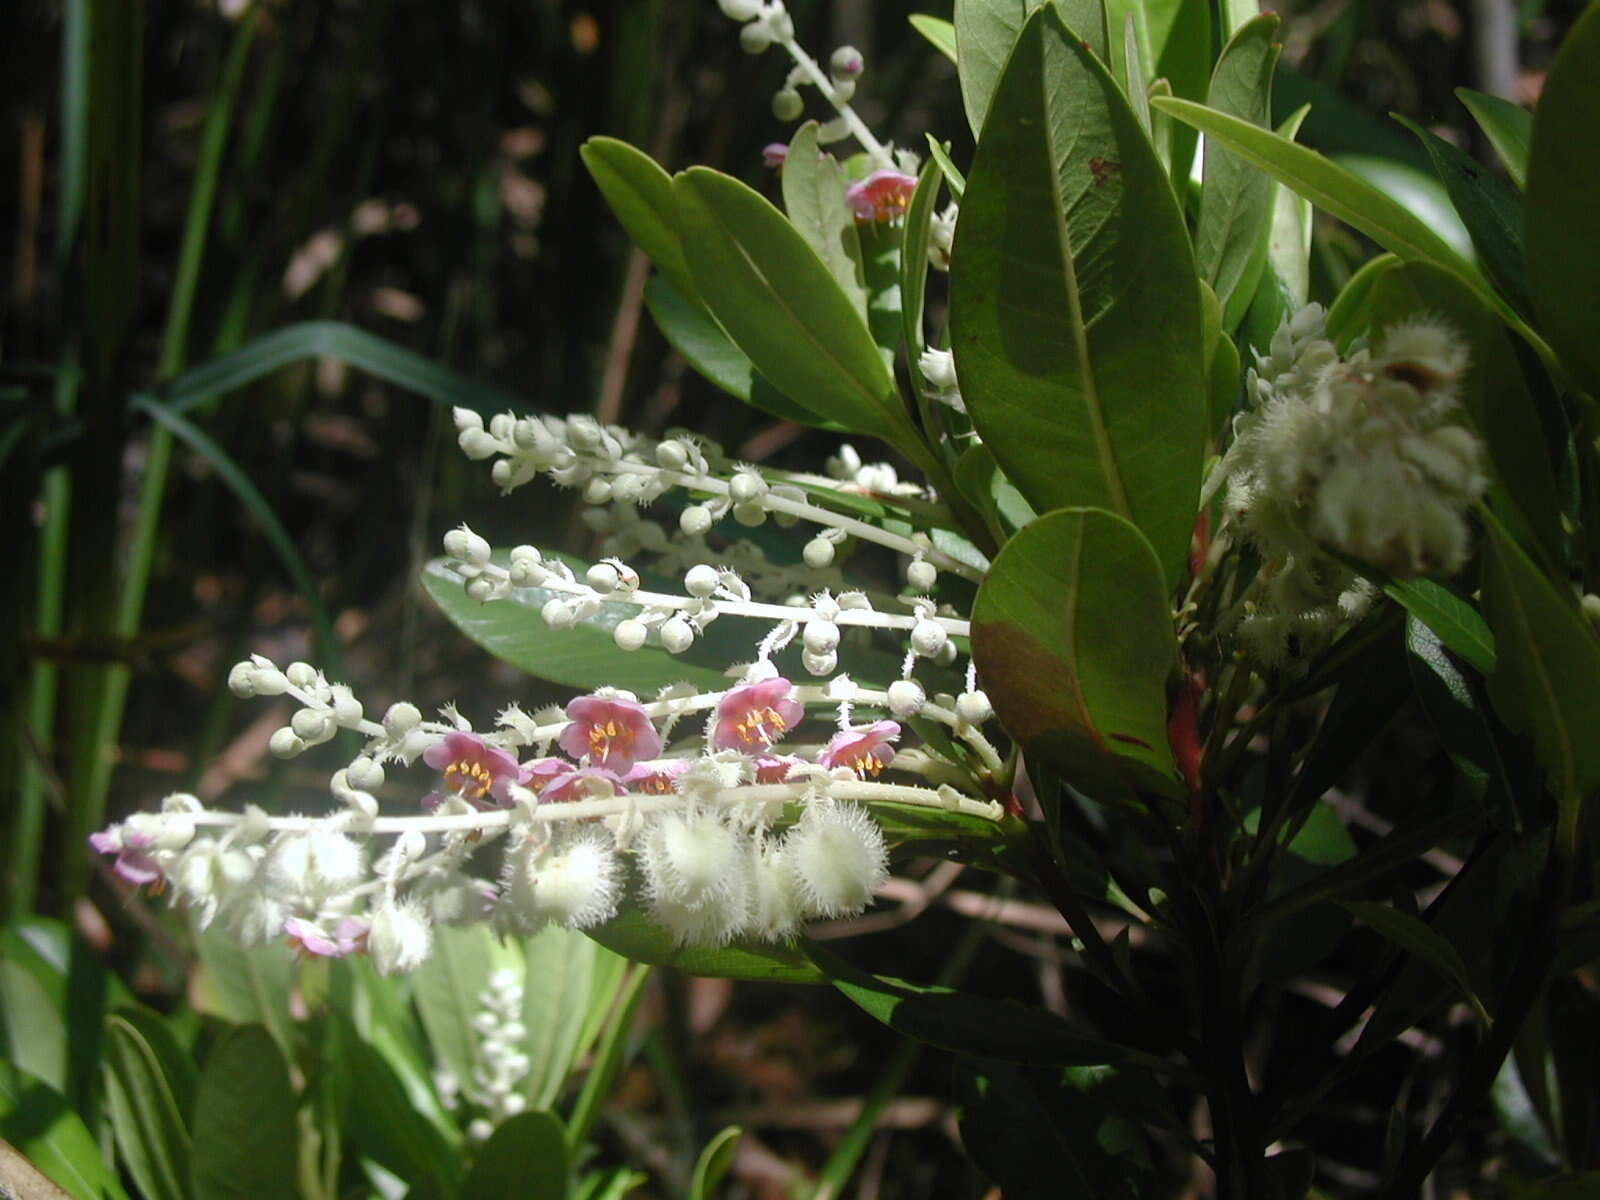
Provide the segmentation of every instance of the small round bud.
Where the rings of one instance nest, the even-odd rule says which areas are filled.
[[[762,7],[761,0],[718,0],[719,6],[725,16],[736,21],[749,21],[759,15]]]
[[[816,654],[825,654],[833,651],[837,648],[840,638],[840,631],[837,625],[831,621],[814,618],[806,623],[803,632],[803,640],[805,648]]]
[[[667,440],[658,444],[655,451],[655,457],[658,465],[667,470],[681,470],[688,464],[688,456],[687,452],[681,443],[675,440]]]
[[[611,481],[601,477],[594,477],[586,484],[583,494],[583,499],[589,504],[603,504],[609,502],[612,497],[613,489]]]
[[[754,21],[742,28],[740,32],[740,45],[749,54],[761,54],[772,45],[774,39],[772,32],[764,22]]]
[[[257,669],[252,662],[240,662],[233,665],[228,675],[227,686],[232,694],[240,698],[250,698],[256,695],[255,677]]]
[[[499,459],[491,466],[491,481],[503,491],[509,491],[520,483],[516,478],[516,468],[512,461],[507,459]]]
[[[483,576],[477,576],[465,582],[464,591],[468,598],[480,603],[487,602],[493,598],[495,590],[495,585],[493,581]]]
[[[483,417],[475,411],[464,407],[457,406],[452,409],[452,419],[458,432],[465,432],[469,430],[481,430],[483,426]]]
[[[937,582],[937,570],[927,560],[919,559],[910,563],[907,569],[907,580],[912,587],[923,592],[931,591]]]
[[[684,575],[684,588],[690,595],[699,598],[705,598],[711,596],[717,588],[720,576],[716,568],[706,564],[699,564],[689,569]]]
[[[545,603],[540,611],[541,618],[553,629],[568,629],[576,623],[576,613],[573,607],[565,601],[558,598],[553,598]]]
[[[534,546],[523,543],[512,548],[509,553],[509,559],[513,564],[524,562],[539,563],[543,560],[540,551]]]
[[[402,701],[391,705],[385,713],[382,722],[385,732],[391,737],[398,737],[413,730],[421,723],[422,717],[418,708],[411,703]]]
[[[618,502],[632,504],[639,503],[644,493],[645,480],[639,474],[624,474],[615,478],[612,484],[612,499]]]
[[[948,634],[943,626],[933,620],[923,620],[918,622],[911,632],[910,643],[912,650],[920,656],[931,658],[939,654],[948,641]]]
[[[785,122],[796,120],[801,116],[804,110],[803,100],[798,91],[791,88],[780,89],[773,96],[771,106],[772,113],[777,120]]]
[[[916,714],[926,702],[926,693],[922,686],[914,680],[902,679],[891,684],[887,691],[888,704],[893,715],[900,718],[907,718]]]
[[[614,640],[618,648],[625,651],[633,651],[643,647],[649,634],[647,628],[642,622],[635,619],[626,619],[618,623],[613,632]]]
[[[934,657],[933,660],[936,665],[943,667],[951,666],[957,658],[957,651],[955,643],[947,640]]]
[[[385,781],[385,773],[383,767],[371,758],[364,755],[354,759],[346,769],[346,781],[354,788],[369,791],[382,787]]]
[[[458,444],[468,459],[475,461],[481,461],[491,457],[499,452],[499,443],[489,434],[480,428],[471,428],[461,432],[458,437]]]
[[[816,676],[828,675],[836,669],[838,660],[836,652],[830,651],[821,653],[817,653],[810,650],[802,650],[802,663],[809,673]]]
[[[512,434],[516,419],[510,412],[502,412],[491,416],[488,425],[488,429],[493,436],[501,440],[509,440]]]
[[[804,548],[802,555],[804,562],[813,569],[819,570],[828,566],[832,563],[835,552],[834,544],[825,538],[817,537],[808,542]]]
[[[421,858],[426,852],[426,837],[419,830],[411,829],[402,834],[396,841],[395,848],[398,855],[406,861],[415,861]]]
[[[737,504],[750,503],[763,495],[769,490],[766,481],[758,474],[752,471],[745,470],[734,475],[729,484],[729,495]]]
[[[887,850],[881,830],[864,809],[854,804],[810,805],[800,820],[785,837],[783,857],[807,909],[816,916],[836,917],[860,912],[870,902],[875,891],[888,879]]]
[[[752,528],[758,527],[765,523],[768,514],[764,508],[756,503],[743,503],[734,505],[732,512],[734,519],[741,525]]]
[[[486,564],[490,557],[490,547],[487,541],[464,526],[446,532],[443,541],[444,549],[451,557],[480,566]]]
[[[610,564],[601,562],[593,565],[587,570],[585,578],[590,587],[604,594],[608,594],[616,590],[620,582],[620,576],[615,567]]]
[[[967,724],[979,725],[993,717],[992,706],[985,692],[982,689],[964,693],[957,698],[955,708],[958,717]]]
[[[290,663],[284,673],[289,682],[297,688],[309,688],[316,684],[318,676],[316,668],[310,664],[302,661],[298,661]]]
[[[335,728],[332,718],[328,712],[311,708],[302,708],[293,715],[290,726],[298,737],[309,743],[319,743],[331,736]]]
[[[362,721],[364,714],[363,706],[345,687],[335,687],[331,703],[333,718],[342,727],[354,727]]]
[[[254,676],[255,693],[260,696],[269,696],[282,695],[288,691],[290,684],[285,674],[270,664],[264,665],[258,664]]]
[[[680,617],[672,617],[661,625],[658,631],[662,647],[672,654],[682,653],[692,645],[694,640],[694,631],[689,622]]]
[[[836,80],[844,79],[853,80],[859,77],[864,69],[864,59],[861,53],[852,46],[846,45],[836,49],[830,57],[829,66],[830,76]]]
[[[713,521],[710,511],[702,505],[691,505],[682,511],[679,522],[682,532],[691,536],[703,535],[711,528]]]
[[[548,570],[539,562],[524,559],[517,561],[513,561],[509,569],[508,576],[512,585],[520,587],[537,586],[545,581],[548,576]]]
[[[292,728],[286,726],[275,731],[269,741],[269,750],[274,756],[285,759],[292,758],[301,753],[306,747],[305,743]]]

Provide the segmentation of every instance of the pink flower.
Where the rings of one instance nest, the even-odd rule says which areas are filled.
[[[558,803],[583,800],[589,798],[587,782],[592,779],[606,780],[617,791],[624,790],[622,778],[613,771],[600,767],[589,766],[580,768],[569,768],[567,772],[553,777],[544,785],[539,794],[540,803]]]
[[[712,742],[716,748],[758,752],[766,749],[804,717],[804,706],[792,697],[794,685],[780,676],[754,683],[743,684],[729,690],[719,702]]]
[[[788,154],[788,145],[774,142],[764,147],[762,152],[764,164],[768,169],[781,169],[785,162]]]
[[[127,883],[137,886],[152,885],[152,891],[159,891],[164,882],[164,874],[157,860],[146,851],[156,842],[152,836],[120,825],[109,830],[94,833],[89,836],[90,845],[98,853],[117,854],[113,867],[114,872]]]
[[[757,757],[755,765],[757,783],[768,784],[785,782],[792,767],[803,760],[793,756],[775,756],[765,755]]]
[[[857,221],[885,222],[901,218],[906,212],[917,182],[914,177],[893,169],[880,169],[847,188],[846,199]]]
[[[526,785],[532,774],[521,767],[510,753],[490,745],[475,733],[456,730],[424,751],[423,757],[427,766],[443,771],[444,791],[430,793],[423,802],[430,809],[451,795],[458,795],[479,809],[490,809],[489,797],[501,807],[510,807],[509,787],[513,784]]]
[[[629,792],[651,794],[668,794],[674,791],[676,779],[688,769],[690,762],[684,759],[668,759],[649,764],[635,764],[622,778],[621,782]]]
[[[590,764],[619,774],[628,771],[636,761],[653,758],[660,753],[662,741],[641,705],[631,698],[591,695],[574,699],[567,705],[566,713],[571,722],[563,731],[559,740],[560,747],[574,758],[587,757]]]
[[[837,733],[826,745],[819,756],[819,764],[830,769],[840,766],[849,767],[862,777],[878,775],[894,759],[895,751],[889,743],[897,739],[901,731],[901,725],[888,719]]]
[[[369,925],[365,918],[354,916],[342,917],[331,934],[314,922],[300,918],[289,918],[284,923],[284,932],[288,935],[291,946],[299,955],[334,958],[365,952]]]

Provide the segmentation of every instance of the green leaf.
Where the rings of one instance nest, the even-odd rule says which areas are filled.
[[[1103,507],[1133,522],[1148,536],[1172,587],[1182,578],[1195,518],[1207,415],[1202,317],[1188,235],[1165,173],[1122,95],[1105,69],[1064,26],[1054,7],[1031,17],[1000,83],[962,207],[951,276],[952,343],[964,398],[976,428],[1008,477],[1039,512],[1072,504]]]
[[[1486,276],[1514,308],[1525,316],[1533,311],[1528,288],[1524,242],[1522,198],[1517,190],[1458,148],[1405,117],[1395,113],[1395,119],[1412,131],[1426,148],[1435,169],[1478,254]]]
[[[58,1091],[66,1091],[68,1076],[68,1041],[65,1021],[45,989],[29,971],[17,962],[0,961],[0,1057]]]
[[[1427,578],[1385,583],[1385,592],[1428,628],[1441,643],[1487,677],[1494,670],[1496,655],[1494,638],[1486,622],[1471,603],[1444,584]]]
[[[108,1018],[104,1063],[107,1104],[119,1154],[136,1184],[149,1200],[179,1200],[193,1195],[189,1174],[191,1141],[186,1115],[172,1082],[163,1070],[163,1060],[137,1026],[125,1018],[114,1014]]]
[[[695,371],[722,390],[772,416],[802,424],[839,431],[840,426],[797,405],[755,371],[749,359],[700,303],[686,299],[665,276],[654,276],[646,283],[645,303],[662,334]]]
[[[1042,516],[1018,532],[1000,551],[973,605],[972,654],[1003,726],[1022,746],[1086,790],[1146,788],[1176,795],[1176,771],[1166,731],[1166,684],[1176,662],[1176,644],[1163,576],[1147,540],[1131,525],[1112,514],[1095,509],[1064,509]]]
[[[481,1149],[462,1187],[461,1196],[485,1200],[530,1200],[534,1197],[560,1200],[567,1195],[568,1181],[566,1135],[561,1122],[553,1113],[529,1110],[511,1117],[499,1125]]]
[[[1594,133],[1600,126],[1600,9],[1590,8],[1575,20],[1545,80],[1534,125],[1527,177],[1526,228],[1530,285],[1546,338],[1583,389],[1600,397],[1600,340],[1594,336],[1594,314],[1600,306],[1600,240],[1594,236],[1595,215],[1600,202],[1600,145]]]
[[[1340,904],[1360,921],[1389,941],[1421,959],[1449,980],[1462,994],[1486,1027],[1492,1023],[1485,1008],[1473,989],[1466,964],[1454,946],[1419,919],[1383,903],[1359,901],[1345,901]]]
[[[926,14],[911,14],[908,19],[913,28],[952,62],[957,62],[957,42],[953,24],[949,21]]]
[[[1564,557],[1564,540],[1557,486],[1544,443],[1539,415],[1511,340],[1497,314],[1474,291],[1451,273],[1435,266],[1417,263],[1396,266],[1375,279],[1368,307],[1373,333],[1407,319],[1423,315],[1443,318],[1465,337],[1471,351],[1468,371],[1459,388],[1462,409],[1482,439],[1499,486],[1491,495],[1491,505],[1502,512],[1509,501],[1515,519],[1535,536],[1551,562]]]
[[[962,95],[972,133],[981,141],[987,114],[999,80],[1028,17],[1047,4],[1047,0],[956,0],[953,22],[957,49],[956,60]],[[1106,11],[1100,0],[1056,0],[1060,18],[1102,62],[1109,61]]]
[[[1461,87],[1456,89],[1455,94],[1469,111],[1500,157],[1511,177],[1519,188],[1525,187],[1530,146],[1532,141],[1533,115],[1525,108],[1499,97]]]
[[[913,384],[921,394],[924,382],[917,363],[926,345],[924,320],[927,276],[930,268],[928,256],[930,228],[943,178],[937,160],[930,158],[923,166],[905,219],[899,261],[899,286],[901,306],[902,335]]]
[[[1211,284],[1224,310],[1222,329],[1233,330],[1243,315],[1265,264],[1274,200],[1273,180],[1220,143],[1207,143],[1204,154],[1204,177],[1195,231],[1195,255],[1201,278]],[[1271,82],[1281,47],[1275,40],[1280,18],[1268,12],[1239,29],[1224,48],[1212,76],[1207,101],[1210,107],[1266,128],[1271,120]]]
[[[947,145],[937,141],[931,133],[926,136],[931,159],[938,165],[946,180],[954,199],[958,202],[963,199],[965,187],[965,176],[955,165],[950,157]]]
[[[483,1006],[480,998],[496,968],[516,969],[516,952],[499,942],[485,926],[436,929],[432,954],[412,976],[414,998],[426,1032],[428,1042],[441,1064],[459,1080],[470,1080],[478,1060],[478,1037],[472,1022]]]
[[[1462,263],[1470,263],[1473,252],[1471,237],[1454,208],[1445,187],[1426,169],[1393,159],[1372,155],[1342,153],[1333,157],[1331,161],[1361,178],[1394,201],[1432,230],[1458,255]],[[1483,286],[1475,265],[1463,273],[1474,280],[1475,286]]]
[[[1289,312],[1307,304],[1310,294],[1310,259],[1313,217],[1311,204],[1290,189],[1274,182],[1272,214],[1267,243],[1268,278],[1275,280]],[[1293,142],[1310,110],[1310,105],[1302,105],[1276,127],[1279,135]]]
[[[1326,321],[1328,337],[1342,351],[1347,351],[1354,339],[1367,333],[1372,325],[1371,304],[1373,292],[1378,282],[1387,272],[1403,262],[1394,254],[1385,253],[1370,259],[1349,278],[1329,308]]]
[[[969,994],[942,987],[919,985],[866,972],[815,943],[807,943],[806,951],[836,989],[878,1021],[916,1040],[957,1052],[1032,1066],[1079,1066],[1150,1060],[1141,1051],[1079,1033],[1069,1022],[1048,1011],[1007,1000]]]
[[[709,1141],[697,1159],[690,1186],[690,1200],[716,1200],[721,1183],[731,1166],[735,1152],[743,1131],[738,1125],[730,1125],[722,1130]]]
[[[1186,100],[1155,98],[1152,104],[1200,130],[1209,139],[1218,140],[1327,212],[1344,221],[1403,258],[1427,260],[1443,265],[1471,280],[1476,270],[1422,219],[1355,172],[1276,133],[1260,129],[1246,121]]]
[[[293,964],[289,949],[280,942],[247,949],[234,937],[214,925],[204,931],[196,931],[195,942],[201,968],[197,1009],[237,1024],[260,1023],[268,1028],[286,1053],[294,1053],[294,1023],[288,1007]]]
[[[854,216],[845,198],[846,182],[836,160],[819,149],[816,121],[806,121],[792,137],[781,178],[784,207],[789,220],[826,267],[854,309],[865,320],[868,314],[862,250]]]
[[[1117,44],[1131,16],[1138,41],[1139,58],[1147,70],[1136,86],[1143,91],[1156,80],[1165,80],[1170,93],[1199,101],[1204,97],[1211,68],[1211,5],[1190,0],[1105,0],[1105,22],[1110,42],[1104,60],[1111,63],[1127,56]],[[1168,121],[1161,152],[1176,186],[1189,178],[1196,138],[1191,128]],[[1083,22],[1065,13],[1068,25],[1077,31]],[[1129,84],[1130,98],[1136,85]]]
[[[273,1036],[261,1025],[246,1025],[227,1033],[206,1059],[199,1083],[194,1113],[193,1196],[198,1200],[251,1200],[285,1193],[296,1176],[298,1140],[295,1097],[285,1061]]]
[[[105,1162],[96,1141],[59,1092],[9,1062],[0,1060],[0,1136],[24,1155],[42,1173],[77,1200],[129,1200],[114,1170]],[[28,1194],[19,1192],[19,1200]]]
[[[1565,847],[1573,846],[1580,804],[1600,785],[1600,687],[1600,640],[1578,609],[1566,584],[1552,582],[1533,562],[1492,513],[1481,511],[1489,535],[1481,587],[1484,613],[1497,641],[1498,657],[1488,688],[1497,713],[1508,727],[1531,738],[1559,807],[1559,834]]]
[[[595,985],[599,979],[615,979],[613,972],[599,960],[616,957],[579,932],[551,924],[523,942],[524,966],[522,1022],[528,1033],[523,1048],[531,1063],[521,1089],[534,1109],[552,1108],[584,1047],[581,1038],[593,1007],[610,998],[598,993]]]
[[[709,310],[765,377],[795,402],[848,428],[898,443],[915,438],[893,378],[865,322],[805,240],[766,199],[733,178],[700,166],[676,176],[674,189],[685,253],[699,293]]]
[[[566,630],[554,630],[543,622],[539,610],[555,593],[543,588],[518,588],[509,598],[484,603],[466,596],[462,579],[442,560],[432,560],[423,571],[422,586],[442,612],[467,637],[491,654],[535,677],[586,690],[599,682],[649,695],[668,683],[683,680],[707,689],[720,689],[729,683],[720,670],[684,662],[654,644],[629,653],[618,649],[611,631],[622,620],[636,614],[634,606],[605,602],[595,615]]]
[[[676,945],[671,934],[650,920],[646,913],[630,906],[606,924],[584,931],[608,950],[639,963],[671,967],[690,975],[782,983],[822,983],[824,978],[804,953],[787,944],[750,941],[714,948],[685,947]]]
[[[693,300],[697,295],[678,233],[671,176],[647,155],[623,141],[608,137],[591,137],[580,148],[580,156],[598,188],[634,243],[647,255],[682,297]]]
[[[868,327],[891,373],[903,332],[900,278],[905,221],[894,223],[871,223],[862,226],[859,234],[866,283]]]

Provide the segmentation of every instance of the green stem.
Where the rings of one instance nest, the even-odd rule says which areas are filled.
[[[651,970],[648,965],[637,964],[631,968],[632,973],[620,989],[616,1006],[595,1053],[594,1060],[567,1123],[567,1144],[574,1149],[584,1144],[621,1069],[625,1055],[627,1035]]]

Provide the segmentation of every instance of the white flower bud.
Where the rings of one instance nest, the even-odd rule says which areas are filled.
[[[764,524],[768,516],[767,512],[759,503],[735,504],[732,510],[732,514],[736,522],[746,527],[755,528]]]
[[[830,76],[836,79],[854,79],[860,76],[864,69],[864,59],[861,53],[852,46],[846,45],[836,49],[830,58],[829,65]]]
[[[461,406],[457,406],[452,409],[452,419],[458,432],[465,432],[469,430],[481,430],[483,426],[483,417],[475,411]]]
[[[823,569],[832,563],[835,553],[834,544],[826,538],[816,537],[807,543],[802,554],[803,559],[807,566],[815,570]]]
[[[738,504],[748,503],[758,499],[769,490],[765,479],[754,471],[742,470],[733,476],[729,485],[729,496]]]
[[[618,648],[624,651],[636,651],[645,644],[649,631],[642,621],[630,618],[619,622],[613,631],[614,641]]]
[[[679,521],[680,529],[689,536],[700,536],[707,532],[713,524],[713,519],[709,510],[704,505],[691,505],[682,511]]]
[[[802,663],[809,673],[816,676],[822,676],[830,674],[837,666],[838,658],[836,652],[832,651],[818,653],[808,650],[802,650]]]
[[[463,525],[446,533],[443,540],[445,552],[453,558],[479,566],[486,565],[490,561],[491,550],[490,543]]]
[[[784,88],[773,94],[771,105],[772,114],[779,121],[786,122],[798,119],[804,111],[804,104],[799,92],[791,88]]]
[[[255,693],[259,696],[269,696],[282,695],[288,691],[290,684],[284,673],[269,663],[265,665],[258,664],[254,676]]]
[[[773,32],[764,21],[752,21],[740,30],[740,45],[749,54],[760,54],[769,48],[774,41]]]
[[[711,596],[719,584],[720,574],[715,567],[705,564],[699,564],[686,571],[684,578],[685,589],[692,597],[703,598]]]
[[[754,936],[769,941],[780,941],[792,937],[799,929],[804,917],[803,902],[792,874],[785,865],[780,845],[768,843],[754,853],[751,864],[752,900],[749,929]]]
[[[909,639],[912,650],[921,657],[933,658],[943,650],[948,640],[948,633],[942,625],[933,620],[920,620],[913,629]]]
[[[611,481],[603,477],[596,477],[589,480],[584,489],[583,498],[587,503],[596,505],[608,503],[612,497],[613,489]]]
[[[516,421],[514,415],[509,412],[500,412],[489,417],[488,428],[491,434],[498,439],[504,441],[511,438]]]
[[[644,478],[638,474],[630,473],[617,476],[612,484],[612,497],[616,502],[631,504],[639,503],[643,495],[645,483]]]
[[[808,911],[820,917],[836,917],[857,914],[867,906],[876,890],[888,879],[887,850],[881,830],[863,808],[854,804],[813,804],[784,838],[783,858]]]
[[[296,661],[289,664],[284,673],[289,682],[297,688],[305,689],[314,687],[318,681],[319,672],[312,664],[302,661]]]
[[[615,567],[610,564],[602,562],[593,565],[588,568],[585,578],[590,587],[603,594],[608,594],[616,590],[620,581],[620,576]]]
[[[978,725],[990,719],[993,715],[992,706],[985,692],[980,689],[964,693],[957,698],[955,708],[958,717],[967,724]]]
[[[587,826],[572,832],[557,835],[557,840],[543,847],[528,841],[510,851],[506,857],[502,911],[514,928],[527,932],[551,922],[573,929],[589,928],[613,917],[622,893],[623,870],[610,834],[598,826]]]
[[[373,791],[383,786],[386,777],[383,767],[368,756],[362,755],[354,759],[345,769],[346,779],[351,787],[366,791]]]
[[[751,904],[750,865],[746,842],[712,813],[662,813],[646,832],[639,856],[653,915],[681,944],[714,945],[726,942],[746,923]]]
[[[888,705],[893,715],[900,718],[907,718],[919,712],[926,702],[926,692],[920,684],[910,679],[900,679],[891,684],[887,691]]]
[[[228,675],[227,686],[232,694],[240,698],[250,698],[256,695],[255,678],[258,670],[253,663],[242,661],[233,665]]]
[[[470,428],[461,432],[458,437],[458,445],[469,460],[481,461],[491,457],[499,452],[499,444],[490,434],[480,428]]]
[[[718,0],[719,6],[724,15],[733,20],[742,22],[752,20],[760,14],[762,6],[761,0]]]
[[[367,942],[368,951],[378,972],[383,975],[412,972],[426,960],[431,950],[432,934],[419,906],[413,902],[405,901],[379,907],[371,919]]]
[[[296,757],[306,748],[306,744],[295,732],[292,728],[286,726],[276,730],[269,740],[269,750],[276,757],[286,759]]]
[[[688,454],[681,442],[671,439],[658,443],[655,451],[656,463],[664,469],[675,471],[682,470],[688,463]]]
[[[694,643],[694,631],[689,622],[680,617],[673,617],[663,623],[658,631],[662,646],[668,653],[677,654],[684,652]]]
[[[496,591],[496,586],[493,580],[483,576],[478,576],[465,581],[464,592],[468,598],[479,603],[484,603],[493,599]]]
[[[933,348],[928,348],[919,356],[918,367],[926,381],[936,389],[949,390],[957,388],[958,382],[952,351]]]
[[[832,621],[815,618],[806,623],[803,632],[803,642],[806,649],[816,654],[825,654],[833,651],[837,648],[840,638],[840,629]]]
[[[342,727],[348,728],[357,726],[363,720],[364,710],[362,705],[346,687],[336,684],[332,690],[331,703],[334,720]]]
[[[282,895],[298,897],[319,905],[329,897],[343,893],[361,881],[365,865],[361,846],[345,834],[320,827],[303,833],[282,835],[271,847],[266,866],[267,883]]]
[[[512,563],[519,563],[523,562],[540,563],[542,559],[541,553],[535,546],[527,544],[520,544],[511,548],[509,558]]]
[[[948,667],[954,663],[957,657],[957,651],[955,643],[947,640],[933,657],[933,661],[937,666]]]
[[[541,617],[549,627],[557,630],[571,628],[576,622],[577,616],[576,611],[570,603],[558,598],[552,598],[543,605],[540,611]]]
[[[423,718],[415,705],[402,701],[390,706],[381,721],[385,731],[391,737],[397,737],[406,733],[417,727]]]
[[[915,589],[922,592],[928,592],[932,590],[937,582],[938,574],[932,564],[923,559],[911,561],[907,569],[907,581]]]

